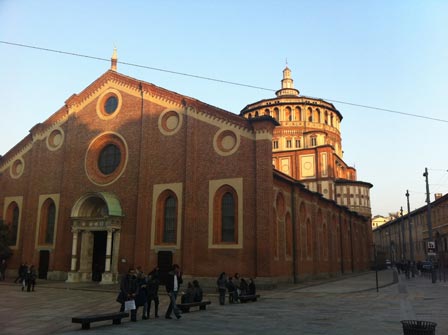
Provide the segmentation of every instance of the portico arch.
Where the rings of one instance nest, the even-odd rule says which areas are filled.
[[[89,192],[80,197],[73,206],[71,212],[71,225],[73,236],[71,266],[67,281],[69,282],[92,281],[93,268],[100,268],[102,284],[118,282],[118,260],[120,236],[122,217],[124,216],[119,199],[114,194],[107,192]],[[104,264],[93,264],[94,258],[97,262],[98,259],[104,260]],[[78,237],[81,240],[79,258],[78,263]],[[98,244],[102,246],[98,251]],[[102,239],[102,243],[97,242]]]

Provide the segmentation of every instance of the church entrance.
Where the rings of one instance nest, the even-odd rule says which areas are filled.
[[[118,280],[118,262],[120,234],[121,232],[122,210],[119,201],[113,194],[105,192],[91,193],[86,194],[77,201],[73,207],[71,212],[73,238],[72,247],[72,257],[70,270],[67,281],[70,282],[78,282],[95,281],[103,284],[116,283]]]

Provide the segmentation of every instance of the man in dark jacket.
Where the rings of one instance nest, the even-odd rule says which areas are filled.
[[[159,269],[157,266],[152,272],[148,274],[147,281],[147,303],[145,307],[145,311],[146,311],[145,315],[147,319],[149,319],[151,306],[152,301],[154,301],[155,307],[155,313],[154,318],[158,318],[159,297],[158,292],[160,282]]]
[[[166,312],[165,317],[167,319],[172,319],[171,314],[173,311],[177,319],[181,319],[180,311],[177,307],[176,300],[179,289],[183,281],[182,279],[182,275],[180,271],[179,265],[175,264],[173,266],[173,270],[168,273],[166,284],[166,290],[170,299],[170,303]]]
[[[123,278],[120,284],[120,292],[118,298],[117,296],[117,301],[121,303],[120,311],[123,312],[125,309],[125,301],[131,300],[135,300],[138,293],[138,283],[135,270],[132,268],[130,268],[127,275]],[[137,320],[136,314],[137,310],[134,308],[131,312],[131,321],[136,322]]]

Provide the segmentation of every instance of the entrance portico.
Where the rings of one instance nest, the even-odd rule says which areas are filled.
[[[73,207],[71,215],[73,240],[72,241],[72,252],[70,272],[68,274],[67,282],[86,282],[94,279],[101,278],[100,284],[108,284],[118,282],[118,257],[120,240],[121,224],[123,215],[119,200],[113,194],[105,192],[87,193],[77,201]],[[105,243],[97,242],[105,235]],[[104,260],[104,264],[98,264],[97,260]],[[103,234],[98,233],[106,231],[107,235]]]

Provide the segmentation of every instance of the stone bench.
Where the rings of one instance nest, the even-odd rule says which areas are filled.
[[[241,303],[245,303],[246,302],[251,301],[255,302],[261,296],[259,295],[240,295],[238,298],[238,299]]]
[[[82,329],[86,329],[84,330],[90,329],[90,323],[95,322],[110,320],[112,320],[113,325],[114,324],[121,324],[121,319],[127,317],[129,317],[129,313],[125,312],[116,312],[114,313],[102,314],[86,316],[77,317],[73,317],[72,319],[72,323],[79,323],[82,325]]]
[[[184,313],[188,313],[191,307],[199,307],[199,310],[206,310],[206,305],[208,305],[212,303],[209,301],[202,301],[200,302],[195,302],[187,303],[177,304],[177,307]]]

